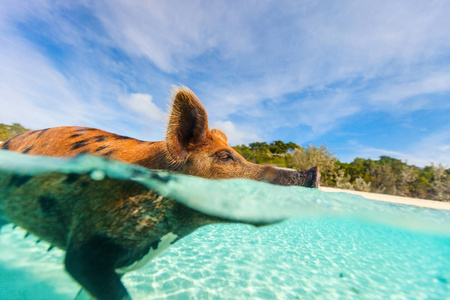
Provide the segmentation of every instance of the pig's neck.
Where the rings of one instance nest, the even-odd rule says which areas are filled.
[[[159,142],[154,142],[148,145],[147,153],[147,157],[138,162],[134,162],[137,164],[145,167],[149,169],[162,170],[173,171],[177,171],[177,166],[171,158],[167,148],[167,145],[165,141],[157,141]]]

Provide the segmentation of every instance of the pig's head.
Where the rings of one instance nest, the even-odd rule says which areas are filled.
[[[213,179],[236,178],[246,178],[256,180],[262,180],[281,185],[297,185],[309,187],[319,187],[320,175],[316,166],[307,171],[298,171],[254,164],[249,162],[232,148],[228,143],[227,136],[219,129],[209,130],[207,112],[199,100],[192,91],[184,87],[175,90],[173,104],[166,136],[167,157],[173,170],[181,173]]]

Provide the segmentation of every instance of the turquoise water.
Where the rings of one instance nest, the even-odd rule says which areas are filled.
[[[279,187],[263,183],[240,180],[213,181],[179,175],[160,174],[172,179],[165,184],[151,179],[149,171],[96,158],[83,158],[67,161],[50,158],[39,158],[0,152],[0,170],[12,170],[21,174],[38,174],[45,171],[89,173],[98,180],[105,176],[139,181],[189,206],[204,212],[243,221],[282,221],[274,225],[257,228],[241,224],[216,224],[203,227],[179,241],[143,268],[125,275],[123,281],[133,299],[206,299],[240,299],[245,298],[270,299],[450,299],[450,212],[383,203],[348,194],[334,194],[296,187]],[[79,288],[64,271],[61,262],[65,253],[57,249],[47,252],[48,245],[42,242],[36,245],[36,238],[31,236],[24,238],[25,231],[8,225],[1,228],[0,241],[0,299],[73,299]]]

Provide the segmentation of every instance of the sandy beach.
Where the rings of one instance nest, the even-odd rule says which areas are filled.
[[[445,202],[414,198],[395,196],[382,194],[363,192],[342,189],[326,187],[320,187],[320,190],[325,192],[344,193],[349,193],[359,195],[369,199],[381,201],[401,204],[408,205],[413,205],[421,207],[446,210],[450,210],[450,202]]]

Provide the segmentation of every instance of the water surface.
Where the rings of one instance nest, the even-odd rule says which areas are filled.
[[[170,179],[165,183],[154,179],[153,172],[137,167],[108,161],[98,158],[83,157],[72,160],[34,157],[0,151],[0,173],[12,170],[19,174],[37,174],[48,171],[88,173],[99,181],[105,176],[122,179],[132,179],[203,212],[240,221],[278,221],[274,225],[257,228],[249,225],[237,224],[217,224],[203,227],[178,242],[143,268],[125,275],[123,281],[134,299],[181,299],[194,298],[231,299],[235,298],[286,299],[387,299],[446,299],[450,293],[450,212],[374,201],[350,194],[327,193],[300,187],[283,187],[240,179],[217,181],[164,173],[157,173]],[[36,238],[31,236],[24,238],[25,231],[8,225],[3,227],[0,238],[0,299],[73,299],[79,288],[63,270],[62,262],[64,253],[57,249],[47,252],[48,245],[43,242],[36,244]]]

